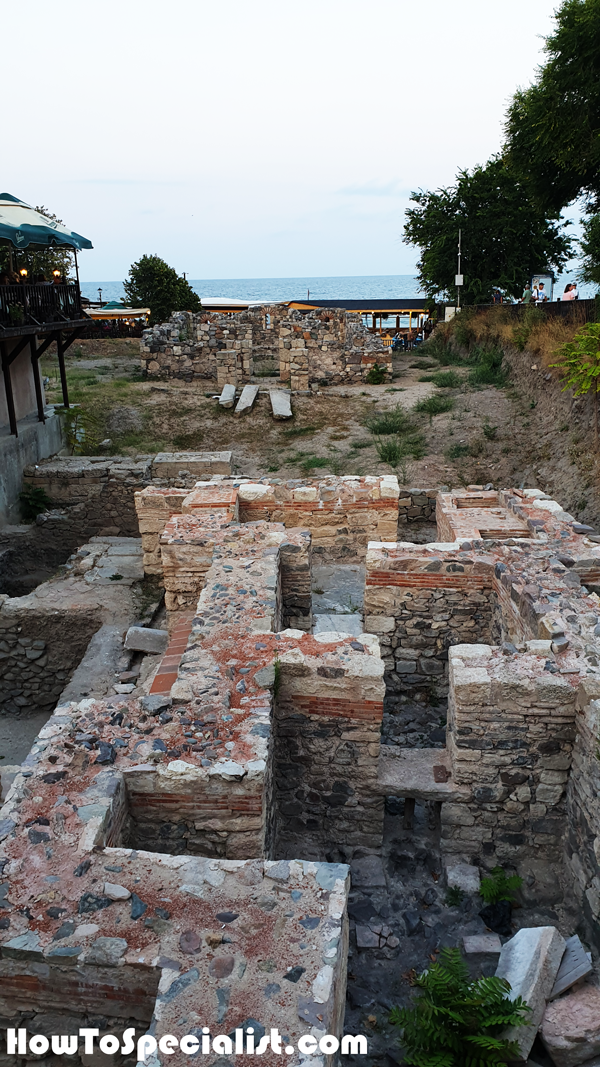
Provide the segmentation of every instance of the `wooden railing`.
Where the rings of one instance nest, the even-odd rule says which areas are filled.
[[[80,320],[84,317],[81,306],[80,291],[77,284],[44,284],[0,286],[0,337],[5,330],[14,330],[20,327],[45,326]]]

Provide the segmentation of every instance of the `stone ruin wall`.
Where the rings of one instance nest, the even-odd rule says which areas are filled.
[[[214,380],[219,390],[226,384],[240,385],[251,380],[254,372],[274,363],[274,372],[294,390],[305,391],[312,385],[322,384],[361,383],[376,362],[391,375],[391,348],[384,346],[382,340],[363,326],[360,315],[337,309],[326,309],[308,314],[275,305],[249,309],[236,315],[176,312],[168,322],[143,331],[140,349],[142,371],[151,378],[177,378],[187,381]]]
[[[28,530],[0,532],[0,590],[21,596],[21,577],[44,569],[51,573],[73,552],[94,536],[139,537],[139,532],[134,493],[147,486],[192,488],[198,478],[231,474],[231,452],[210,453],[160,453],[155,456],[121,457],[58,457],[24,469],[24,483],[44,491],[51,503]]]
[[[0,715],[20,716],[31,710],[39,712],[52,710],[83,656],[92,636],[102,624],[98,613],[83,606],[77,611],[59,611],[39,605],[35,610],[21,607],[19,600],[0,595]]]
[[[561,877],[587,920],[589,936],[596,940],[600,914],[599,627],[600,547],[560,506],[537,491],[507,491],[486,496],[478,489],[438,496],[438,523],[446,540],[425,545],[397,544],[386,525],[395,523],[431,517],[433,494],[400,494],[392,479],[327,479],[287,485],[226,479],[189,488],[149,484],[135,494],[147,568],[166,583],[172,638],[148,698],[81,702],[57,708],[27,761],[29,777],[19,776],[0,817],[10,927],[1,926],[0,994],[10,1011],[38,1010],[57,1007],[52,985],[68,989],[73,963],[90,1005],[98,1000],[98,931],[116,953],[120,938],[125,965],[114,969],[114,1018],[132,1018],[133,957],[126,956],[134,917],[129,904],[94,904],[109,869],[129,886],[139,879],[148,921],[135,927],[150,955],[138,999],[138,1018],[152,1015],[168,1031],[168,1016],[154,999],[161,951],[188,967],[152,887],[168,883],[176,920],[226,883],[229,905],[245,893],[242,864],[287,860],[342,865],[357,850],[381,847],[384,796],[421,797],[439,804],[443,856],[491,868],[496,862],[543,880],[548,901],[561,897]],[[311,540],[321,558],[366,559],[365,632],[358,638],[309,633]],[[16,907],[48,872],[74,864],[73,840],[83,869],[77,891],[93,913],[93,933],[53,938],[62,919],[38,925]],[[449,695],[446,741],[392,732],[393,720],[432,687]],[[380,746],[384,693],[387,686],[385,734],[397,745]],[[52,976],[27,994],[39,966]],[[339,1013],[340,979],[325,1010]],[[178,883],[170,886],[168,857],[177,857]],[[202,956],[204,966],[229,951],[218,946]],[[55,813],[58,792],[74,803]],[[75,1011],[90,1012],[74,993]],[[32,794],[43,797],[42,808],[32,808]],[[43,808],[52,818],[32,823]],[[269,877],[263,865],[256,884]]]
[[[370,546],[367,554],[364,609],[366,631],[378,635],[386,670],[386,692],[384,732],[391,743],[422,747],[445,742],[445,710],[448,694],[448,649],[451,645],[491,640],[491,626],[494,598],[492,594],[492,566],[486,557],[474,555],[454,557],[430,545],[414,546]]]

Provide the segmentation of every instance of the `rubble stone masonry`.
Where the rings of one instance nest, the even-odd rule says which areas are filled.
[[[239,385],[252,379],[255,364],[274,364],[275,373],[294,390],[306,391],[311,384],[360,383],[376,363],[391,375],[391,348],[384,346],[381,338],[362,325],[360,315],[333,308],[307,313],[274,305],[251,308],[236,315],[176,312],[167,323],[155,326],[143,332],[140,348],[142,370],[151,378],[179,378],[187,381],[213,379],[220,389],[225,384]]]
[[[164,580],[170,637],[147,694],[60,703],[36,740],[0,811],[0,1010],[16,1027],[54,1012],[77,1028],[98,1011],[112,1028],[129,1024],[157,1033],[180,1032],[180,1018],[225,1034],[246,1025],[276,1026],[293,1041],[301,1031],[340,1033],[347,952],[348,860],[380,850],[385,796],[440,805],[441,851],[447,860],[536,872],[562,870],[570,896],[597,942],[600,916],[600,543],[593,533],[537,490],[488,492],[476,486],[437,497],[440,540],[424,545],[396,541],[398,506],[431,517],[432,491],[409,490],[403,498],[394,478],[328,478],[301,483],[234,479],[218,474],[186,485],[172,456],[160,484],[139,485],[135,500],[146,571]],[[364,633],[311,633],[310,569],[312,553],[319,559],[366,560]],[[381,744],[384,702],[390,722],[409,701],[425,705],[448,695],[448,720],[437,738],[414,744]],[[16,614],[6,653],[24,673],[48,654],[50,635],[21,631]],[[100,568],[108,590],[114,545]],[[156,1065],[185,1063],[178,1054],[156,1056]],[[310,1067],[333,1067],[331,1057],[318,1053]],[[140,541],[132,573],[141,574]],[[77,564],[85,584],[85,554]],[[224,1063],[216,1052],[206,1063]]]

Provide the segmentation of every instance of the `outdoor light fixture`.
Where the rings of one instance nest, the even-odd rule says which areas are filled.
[[[54,277],[60,277],[61,272],[59,272],[61,271],[57,269],[52,272]]]
[[[20,274],[23,278],[27,277],[28,273],[27,269],[24,268],[20,270]]]

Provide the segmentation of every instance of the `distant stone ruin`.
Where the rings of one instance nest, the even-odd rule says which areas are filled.
[[[288,1064],[334,1065],[335,1054],[318,1048],[309,1061],[297,1050],[300,1033],[342,1035],[348,957],[349,864],[380,865],[385,811],[403,800],[406,826],[417,802],[427,804],[444,866],[489,869],[500,864],[547,881],[549,906],[568,895],[591,942],[597,943],[600,908],[600,655],[600,539],[538,490],[401,490],[395,476],[250,481],[224,472],[192,477],[200,458],[161,458],[163,478],[127,486],[128,524],[137,516],[136,571],[164,587],[168,644],[142,689],[84,698],[61,698],[11,785],[1,812],[0,1010],[13,1026],[32,1029],[49,1014],[83,1026],[100,1014],[108,1031],[132,1026],[155,1037],[208,1027],[211,1034],[277,1027],[293,1047]],[[362,631],[354,634],[313,628],[314,567],[365,567]],[[34,663],[47,654],[48,620],[28,603],[26,642],[18,636],[24,612],[13,597],[0,606],[0,647]],[[111,581],[110,534],[86,571],[85,555],[74,565],[98,596],[97,576]],[[393,956],[399,943],[387,926],[361,928],[359,946]],[[431,522],[435,503],[439,541],[420,544],[398,539],[416,522]],[[158,1050],[153,1065],[184,1064],[188,1057]],[[87,496],[80,489],[75,508],[109,490],[110,478]],[[82,655],[89,632],[82,629],[70,657]],[[226,1063],[215,1051],[203,1058],[208,1064]],[[47,704],[59,689],[54,676]],[[447,701],[447,724],[438,724]]]
[[[142,370],[151,378],[178,378],[187,381],[214,380],[219,389],[228,384],[238,385],[250,381],[254,374],[269,372],[288,384],[293,391],[307,391],[310,386],[361,383],[375,364],[391,377],[392,349],[384,345],[382,338],[365,328],[359,314],[333,308],[307,313],[276,305],[252,308],[236,314],[174,312],[168,322],[143,331],[140,349]]]

